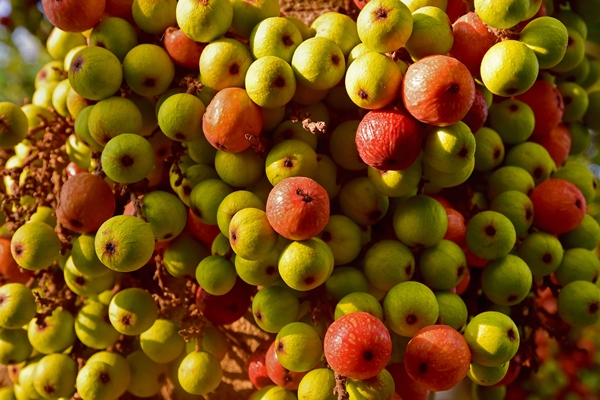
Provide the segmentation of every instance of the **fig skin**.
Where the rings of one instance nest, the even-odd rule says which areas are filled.
[[[65,227],[72,231],[82,234],[95,232],[102,224],[114,214],[116,207],[116,203],[114,195],[109,185],[105,182],[103,178],[97,175],[86,173],[81,173],[71,177],[66,181],[61,189],[59,206],[56,212],[58,221]]]
[[[407,168],[417,159],[421,152],[424,134],[422,124],[404,110],[395,110],[373,110],[366,114],[359,124],[356,135],[356,145],[361,159],[367,164],[374,168],[381,170],[403,170]]]

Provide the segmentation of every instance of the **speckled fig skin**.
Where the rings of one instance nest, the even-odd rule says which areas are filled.
[[[325,335],[324,342],[324,354],[330,366],[340,374],[355,379],[366,379],[374,377],[385,367],[391,355],[392,343],[389,331],[380,319],[366,312],[355,312],[341,317],[331,324]]]
[[[0,102],[0,148],[9,148],[15,146],[26,137],[28,130],[28,122],[27,117],[23,111],[18,106],[8,102]]]
[[[86,173],[82,173],[71,177],[67,180],[61,189],[60,200],[59,206],[56,212],[58,221],[67,228],[78,233],[90,233],[95,231],[99,228],[101,224],[113,215],[116,207],[115,199],[111,188],[100,176]]]
[[[149,224],[141,219],[133,216],[119,215],[109,219],[99,227],[98,231],[95,237],[95,247],[96,253],[101,262],[109,268],[119,272],[130,272],[138,269],[142,267],[149,261],[153,254],[154,250],[154,234]]]
[[[466,375],[469,370],[471,358],[471,352],[467,343],[461,334],[453,328],[447,325],[433,325],[423,328],[409,341],[404,358],[406,370],[409,376],[425,389],[433,391],[441,391],[448,390],[457,385]]]
[[[313,180],[305,177],[290,177],[279,182],[271,191],[267,201],[266,214],[270,224],[277,233],[291,240],[306,240],[316,235],[323,230],[329,221],[330,207],[329,197],[325,189]]]
[[[560,179],[553,178],[545,181],[538,185],[529,196],[534,206],[534,215],[533,226],[543,231],[553,234],[561,234],[575,229],[582,221],[586,213],[586,203],[585,198],[579,189],[573,183]]]
[[[405,110],[373,110],[366,114],[359,124],[356,134],[356,145],[361,159],[367,164],[374,168],[382,170],[402,170],[408,168],[418,157],[421,152],[423,137],[423,126]]]
[[[407,111],[421,122],[437,126],[446,126],[458,122],[467,114],[475,99],[475,84],[472,76],[467,67],[459,61],[451,57],[442,55],[433,55],[424,58],[408,67],[404,77],[402,89],[402,98]],[[423,82],[427,82],[427,90],[423,90]]]
[[[45,16],[50,22],[53,25],[64,31],[71,32],[81,32],[93,28],[101,19],[106,7],[106,0],[69,0],[65,1],[53,0],[43,0],[42,5]]]
[[[219,150],[231,152],[242,152],[251,146],[253,142],[257,142],[262,129],[262,114],[259,106],[252,101],[244,89],[240,88],[225,88],[217,93],[208,105],[204,114],[202,126],[205,136],[212,145]]]

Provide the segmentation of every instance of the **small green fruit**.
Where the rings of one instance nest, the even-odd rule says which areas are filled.
[[[106,318],[108,315],[108,307],[100,302],[92,301],[83,306],[79,311],[76,317],[74,327],[76,336],[84,345],[94,349],[102,350],[115,344],[120,335]]]
[[[68,78],[72,88],[79,94],[89,100],[100,100],[113,95],[119,90],[123,79],[123,71],[119,59],[110,51],[101,47],[93,46],[81,50],[74,56],[69,69]]]
[[[269,286],[258,291],[252,302],[252,312],[254,319],[260,328],[266,332],[273,333],[277,333],[286,325],[296,320],[300,308],[298,299],[290,288],[282,286]]]
[[[422,328],[426,326],[435,324],[439,315],[439,308],[437,300],[433,292],[428,287],[421,283],[414,281],[406,281],[398,284],[391,289],[385,297],[383,302],[384,320],[389,328],[397,334],[407,337],[412,337]]]
[[[506,374],[509,366],[509,362],[503,364],[498,366],[484,366],[474,362],[470,364],[470,368],[467,375],[475,384],[485,386],[491,386],[496,384],[502,380]]]
[[[516,353],[518,349],[520,341],[519,331],[512,319],[504,314],[494,311],[486,311],[475,316],[468,324],[465,330],[464,337],[472,353],[472,361],[482,365],[490,367],[502,365],[509,361]]]
[[[448,221],[445,209],[439,202],[431,197],[424,195],[416,195],[410,197],[402,202],[397,208],[394,214],[393,223],[395,233],[399,240],[410,247],[420,246],[425,247],[431,246],[441,241],[445,234],[448,226]]]
[[[592,325],[596,323],[600,320],[600,287],[593,283],[579,280],[580,281],[574,281],[563,287],[559,293],[558,298],[558,313],[565,322],[574,327],[583,327]]]
[[[487,51],[482,60],[481,65],[481,77],[484,84],[491,92],[497,95],[507,97],[515,96],[525,92],[533,85],[538,75],[539,65],[535,52],[521,42],[514,40],[506,40],[495,44]]]
[[[475,215],[467,224],[466,237],[466,241],[469,248],[476,256],[488,260],[492,260],[506,256],[512,249],[516,241],[516,231],[511,221],[503,215],[494,211],[484,211]]]
[[[441,291],[437,292],[433,292],[438,302],[439,310],[438,323],[451,326],[458,331],[462,332],[467,324],[468,314],[467,306],[461,297],[454,293],[446,291]]]
[[[35,298],[31,290],[23,284],[19,283],[6,283],[0,287],[0,327],[7,329],[15,329],[20,328],[27,323],[36,315],[37,309]]]
[[[57,259],[61,248],[61,243],[59,237],[52,227],[42,222],[30,222],[23,225],[16,230],[11,240],[11,252],[13,257],[19,266],[25,269],[32,270],[39,270],[47,268]]]
[[[233,262],[220,255],[212,255],[205,258],[199,263],[195,272],[196,280],[202,289],[208,293],[216,296],[223,295],[231,290],[236,282],[237,275]]]
[[[293,322],[284,326],[278,333],[274,345],[276,354],[279,361],[285,368],[295,372],[304,372],[309,370],[315,366],[323,356],[323,341],[314,328],[307,324],[300,322]]]
[[[138,269],[144,266],[151,258],[154,251],[154,235],[148,223],[139,218],[131,216],[119,215],[111,218],[104,222],[99,228],[95,238],[95,248],[97,256],[102,263],[109,268],[121,272],[130,272]]]
[[[485,268],[482,275],[482,288],[484,293],[490,300],[496,304],[504,306],[512,306],[519,303],[525,299],[531,290],[532,280],[532,274],[527,264],[520,257],[509,254],[490,263]]]
[[[134,336],[141,334],[152,327],[158,316],[158,308],[152,296],[147,291],[140,288],[127,288],[116,293],[111,300],[108,309],[108,316],[111,324],[118,332],[125,335]]]
[[[70,355],[64,354],[51,354],[45,356],[39,360],[35,369],[35,373],[34,388],[42,398],[48,399],[71,398],[75,391],[75,387],[77,372],[77,363]]]
[[[280,255],[278,268],[281,276],[285,283],[292,288],[301,291],[305,291],[310,290],[324,283],[329,277],[333,271],[334,263],[333,254],[327,244],[317,237],[301,241],[294,241],[287,245],[282,251]]]
[[[170,85],[173,80],[175,73],[175,67],[167,52],[162,47],[152,44],[139,44],[128,52],[123,61],[123,76],[126,82],[135,93],[144,96],[157,96],[164,92]]]
[[[185,345],[185,341],[178,333],[180,329],[172,320],[158,318],[148,330],[140,334],[140,345],[143,352],[153,361],[159,363],[168,363],[176,359],[184,349]]]
[[[123,133],[109,140],[101,154],[101,161],[103,170],[110,179],[116,182],[127,184],[138,182],[144,179],[152,170],[155,164],[154,150],[148,140],[136,134],[128,133]]]

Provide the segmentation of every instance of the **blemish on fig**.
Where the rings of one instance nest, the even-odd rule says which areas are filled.
[[[518,88],[509,88],[505,90],[505,93],[509,95],[512,95],[517,93],[518,92]]]
[[[519,109],[518,105],[513,103],[509,106],[509,110],[512,112],[515,112],[519,110]]]
[[[186,136],[183,134],[179,132],[178,131],[175,135],[175,138],[179,140],[183,140],[182,141],[186,139]]]
[[[404,268],[405,274],[408,275],[412,274],[412,266],[409,262]]]
[[[126,315],[122,317],[120,321],[122,324],[127,325],[127,326],[131,324],[131,317],[130,315]]]
[[[597,302],[593,302],[595,303],[590,303],[588,307],[588,312],[591,314],[596,314],[598,311],[600,307],[599,303]]]
[[[547,264],[551,263],[553,259],[552,255],[549,253],[545,253],[542,257],[542,261]]]
[[[272,86],[278,88],[282,88],[286,86],[286,84],[285,80],[282,76],[278,76],[273,82]]]
[[[385,9],[381,7],[374,11],[374,12],[375,19],[386,19],[388,16],[388,11]]]
[[[306,285],[310,285],[314,283],[315,279],[314,277],[308,277],[304,279],[304,282]]]
[[[23,245],[19,243],[13,245],[13,251],[16,257],[17,255],[17,257],[21,256],[24,250]]]
[[[530,220],[533,216],[533,212],[530,208],[526,209],[525,216],[526,220]]]
[[[575,204],[576,208],[580,209],[582,207],[582,203],[580,199],[577,199],[575,202]]]
[[[426,373],[428,368],[426,363],[421,363],[419,366],[419,371],[421,374],[425,374]]]
[[[121,157],[120,161],[122,166],[125,167],[129,167],[134,164],[134,162],[133,158],[128,155],[125,155]]]
[[[105,254],[114,255],[116,252],[116,246],[113,242],[109,242],[105,244],[104,249],[105,250],[104,252]]]
[[[237,240],[237,236],[236,231],[231,231],[230,234],[230,238],[235,242]]]
[[[287,158],[283,161],[283,166],[287,168],[292,168],[294,166],[294,162],[291,159]]]
[[[101,383],[106,384],[110,382],[111,381],[110,376],[107,372],[101,372],[99,376],[99,379]]]
[[[494,226],[490,225],[485,228],[485,231],[486,235],[490,236],[494,236],[496,234],[496,230]]]
[[[262,317],[262,313],[257,311],[257,312],[254,313],[254,317],[255,316],[257,320],[262,321],[263,315]]]
[[[43,388],[45,393],[49,394],[53,394],[55,392],[55,388],[50,384],[45,384]]]
[[[378,220],[382,215],[382,213],[380,210],[376,210],[372,212],[368,215],[369,220],[374,221]]]
[[[229,73],[232,75],[238,75],[240,69],[238,64],[237,63],[233,63],[235,64],[230,65],[229,69]]]
[[[501,150],[499,149],[495,149],[493,155],[493,159],[495,160],[499,158],[501,154]]]
[[[80,56],[73,58],[71,65],[71,70],[74,72],[76,72],[80,70],[84,64],[83,60],[84,59]]]
[[[366,100],[369,98],[369,95],[365,90],[361,89],[358,91],[358,95],[361,99]]]
[[[510,295],[509,297],[508,295],[507,301],[509,302],[513,302],[517,300],[518,298],[518,296],[516,295]]]
[[[517,335],[514,329],[510,328],[507,332],[507,337],[508,337],[510,341],[515,341],[517,339]]]
[[[86,279],[83,277],[79,276],[74,279],[75,284],[79,286],[82,286],[86,284]]]
[[[280,341],[277,344],[276,351],[279,352],[283,352],[284,350],[284,343]]]
[[[412,325],[417,322],[418,318],[413,314],[411,314],[407,316],[405,320],[408,325]]]
[[[306,203],[310,203],[312,201],[312,197],[304,192],[302,189],[298,188],[295,193],[299,196],[303,197],[303,201]]]
[[[83,223],[81,221],[74,219],[72,219],[69,221],[71,225],[77,228],[79,228],[83,227]]]
[[[446,90],[446,92],[454,94],[459,92],[459,87],[457,83],[450,85]]]
[[[171,233],[169,233],[165,235],[164,234],[163,239],[169,239],[173,237],[173,234]]]
[[[282,42],[286,47],[290,47],[290,46],[294,45],[294,41],[292,39],[290,35],[284,34],[281,38]]]
[[[146,78],[142,83],[143,86],[148,87],[154,87],[156,84],[156,80],[153,78]]]
[[[333,65],[338,66],[340,64],[340,60],[339,56],[334,54],[334,55],[331,56],[331,60]]]
[[[468,149],[466,147],[462,147],[458,154],[459,157],[461,158],[465,158],[468,154]]]
[[[0,305],[3,304],[4,300],[5,302],[6,297],[3,295],[1,295],[0,298]]]
[[[369,361],[371,361],[374,357],[373,353],[369,350],[366,350],[363,354],[363,356],[364,360]]]

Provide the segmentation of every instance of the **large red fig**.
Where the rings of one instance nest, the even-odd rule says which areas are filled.
[[[367,164],[374,168],[381,170],[402,170],[407,168],[417,159],[421,152],[423,135],[423,126],[405,110],[387,109],[369,111],[361,121],[358,127],[356,135],[356,145],[361,159]]]
[[[460,61],[452,57],[441,55],[432,55],[421,59],[408,67],[404,77],[402,89],[402,98],[407,111],[418,120],[425,123],[436,126],[447,126],[462,120],[472,106],[475,96],[475,84],[472,76],[467,67]]]
[[[42,0],[42,7],[45,15],[52,25],[64,31],[71,32],[82,32],[92,28],[99,22],[105,10],[106,4],[106,0]]]
[[[276,232],[290,240],[304,240],[309,239],[321,232],[328,222],[330,214],[330,202],[329,197],[325,189],[315,181],[306,177],[288,177],[276,184],[269,194],[266,207],[266,215],[270,224]]]
[[[105,182],[103,178],[97,175],[86,173],[82,173],[69,177],[61,189],[59,203],[56,213],[58,221],[65,227],[77,233],[89,233],[94,232],[108,219],[113,216],[116,206],[115,197],[109,184]]]

